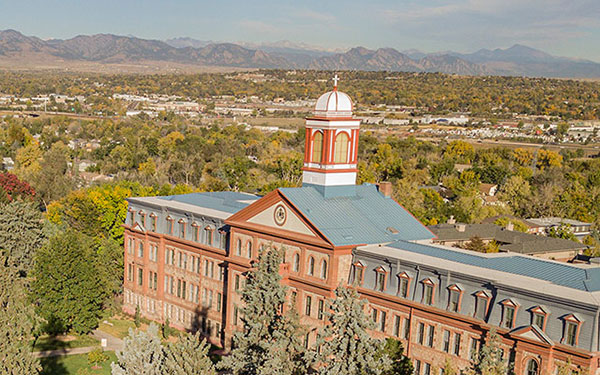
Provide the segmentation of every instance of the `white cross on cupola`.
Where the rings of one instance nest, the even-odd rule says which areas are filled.
[[[334,85],[334,89],[337,89],[339,78],[337,74],[333,77]]]

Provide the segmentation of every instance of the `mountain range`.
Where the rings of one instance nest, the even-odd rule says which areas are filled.
[[[177,38],[164,41],[143,39],[132,36],[121,36],[109,34],[81,35],[66,40],[58,39],[43,40],[34,36],[26,36],[15,30],[0,31],[0,61],[5,68],[30,60],[59,63],[93,62],[98,64],[155,63],[175,63],[190,66],[207,66],[245,68],[271,68],[296,69],[437,72],[464,75],[507,75],[578,78],[600,78],[600,64],[592,61],[553,56],[542,51],[518,44],[506,49],[482,49],[473,53],[465,54],[450,51],[427,53],[416,50],[399,51],[392,48],[381,48],[374,50],[361,47],[352,48],[345,52],[322,49],[304,44],[285,41],[266,44],[230,43],[197,40],[190,38]]]

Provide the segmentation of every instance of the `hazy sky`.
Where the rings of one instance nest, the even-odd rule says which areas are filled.
[[[600,62],[600,0],[384,0],[346,1],[280,0],[222,0],[204,1],[180,0],[0,0],[0,29],[13,28],[26,34],[47,38],[69,38],[79,34],[109,33],[159,39],[186,36],[202,40],[264,42],[287,40],[332,48],[345,48],[361,45],[369,48],[393,47],[401,50],[415,48],[428,52],[447,50],[470,52],[482,48],[508,47],[513,44],[519,43],[542,49],[556,55],[586,58]]]

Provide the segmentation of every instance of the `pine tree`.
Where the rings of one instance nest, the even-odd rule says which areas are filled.
[[[123,351],[116,353],[117,357],[117,363],[111,363],[111,375],[163,375],[162,369],[164,358],[163,350],[160,339],[158,336],[158,327],[153,323],[151,323],[146,333],[140,330],[129,329],[129,336],[124,339],[125,346]]]
[[[140,304],[136,305],[134,319],[134,323],[137,329],[138,328],[139,328],[141,324],[141,317],[139,305]]]
[[[87,333],[97,327],[98,321],[103,311],[103,304],[108,295],[105,272],[99,265],[94,243],[92,239],[73,230],[69,231],[55,235],[49,241],[37,254],[34,272],[35,279],[32,283],[32,292],[39,314],[48,321],[47,330],[52,333],[61,333],[72,329],[78,333]]]
[[[501,339],[499,335],[492,329],[486,343],[475,356],[474,360],[468,373],[472,375],[504,375],[508,373],[510,369],[506,361],[502,358]]]
[[[27,375],[38,374],[41,369],[39,361],[31,353],[30,339],[33,328],[34,314],[31,305],[27,301],[23,279],[19,276],[17,270],[12,267],[7,267],[5,258],[0,256],[0,338],[0,374],[7,375]]]
[[[210,345],[197,333],[193,334],[181,335],[178,342],[169,344],[164,350],[165,356],[163,370],[163,374],[168,375],[216,375],[216,371],[213,364],[208,355]]]
[[[16,267],[21,273],[26,273],[31,269],[33,262],[35,253],[45,243],[46,239],[41,212],[31,203],[20,201],[13,201],[7,204],[0,205],[0,248],[3,249],[7,257],[6,263]]]
[[[319,334],[317,345],[321,350],[317,360],[320,364],[319,375],[361,375],[380,374],[390,366],[390,360],[387,356],[378,354],[383,348],[383,342],[370,336],[368,330],[373,329],[373,323],[364,313],[365,301],[360,299],[358,294],[354,288],[338,286],[335,291],[335,299],[329,303],[329,308],[325,311],[326,324]]]
[[[270,247],[260,251],[257,267],[248,273],[246,283],[242,291],[242,299],[245,304],[242,310],[244,327],[244,332],[237,332],[234,336],[235,347],[229,356],[225,357],[219,365],[220,369],[230,371],[235,375],[290,375],[306,370],[307,366],[303,360],[304,356],[301,329],[293,314],[288,312],[282,313],[282,309],[286,302],[287,288],[280,283],[281,279],[279,272],[282,255],[282,251]]]
[[[391,362],[390,367],[383,371],[382,375],[411,375],[413,372],[413,366],[411,361],[404,353],[404,349],[400,341],[392,338],[387,338],[384,345],[382,349],[382,354],[387,356]],[[449,375],[455,375],[454,373]]]

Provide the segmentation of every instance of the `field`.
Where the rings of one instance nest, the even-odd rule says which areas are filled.
[[[101,363],[100,368],[94,369],[88,364],[87,358],[87,354],[81,354],[66,356],[61,356],[45,358],[40,359],[43,368],[42,375],[109,375],[111,372],[110,364],[116,360],[116,356],[114,352],[106,352],[109,358],[106,362]]]

